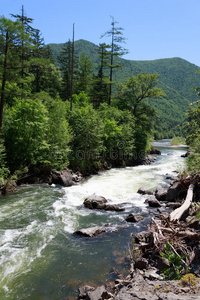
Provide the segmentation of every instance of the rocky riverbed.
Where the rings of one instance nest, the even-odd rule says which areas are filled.
[[[155,215],[148,227],[146,231],[141,232],[133,236],[133,244],[129,248],[130,272],[128,276],[124,278],[116,269],[115,271],[118,279],[110,283],[96,287],[86,285],[79,288],[79,292],[78,299],[86,299],[90,300],[105,299],[112,299],[127,300],[131,299],[156,300],[168,299],[172,300],[179,299],[195,300],[200,299],[200,294],[199,290],[200,284],[199,273],[200,249],[200,220],[196,217],[199,210],[200,176],[198,175],[194,178],[185,178],[177,179],[171,178],[172,182],[168,187],[159,189],[152,193],[144,188],[140,188],[137,193],[146,194],[146,202]],[[184,268],[180,269],[180,280],[164,280],[163,271],[172,267],[168,258],[164,258],[161,254],[164,250],[167,243],[170,245],[173,252],[180,258],[184,257],[184,263],[188,267],[187,272]],[[193,205],[182,215],[181,219],[175,222],[170,222],[170,211],[181,206],[185,199],[189,185],[192,181],[194,185]],[[101,209],[105,206],[106,200],[99,197],[90,197],[84,201],[90,209]],[[75,233],[92,237],[98,234],[104,234],[106,226],[99,228],[93,228],[83,229]],[[130,214],[126,219],[127,222],[140,222],[144,217],[136,214]]]

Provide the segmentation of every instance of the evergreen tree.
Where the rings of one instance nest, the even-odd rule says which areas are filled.
[[[71,95],[73,93],[72,88],[73,88],[73,84],[76,72],[77,72],[77,57],[76,55],[72,55],[73,51],[73,44],[70,40],[64,44],[61,52],[58,58],[60,66],[62,77],[62,84],[61,91],[60,95],[63,101],[69,100],[68,101],[72,102]]]
[[[92,77],[93,68],[93,64],[91,60],[89,54],[88,56],[83,52],[80,54],[78,72],[77,76],[76,89],[76,93],[78,93],[83,92],[88,93],[90,88]]]
[[[111,27],[112,28],[102,35],[102,37],[106,36],[111,37],[111,43],[107,45],[107,50],[109,51],[110,57],[110,66],[109,64],[110,72],[110,80],[109,95],[109,99],[108,103],[110,106],[111,102],[112,93],[113,77],[113,69],[119,68],[120,66],[119,64],[115,62],[115,58],[118,56],[123,56],[123,55],[128,53],[128,51],[126,49],[119,45],[119,43],[121,43],[125,42],[125,38],[123,36],[122,32],[123,28],[119,27],[116,27],[116,24],[119,23],[115,21],[113,17],[112,18]]]
[[[1,98],[0,99],[0,136],[1,138],[1,133],[3,118],[3,111],[6,95],[8,91],[7,88],[8,83],[13,83],[13,85],[16,89],[16,82],[19,82],[19,77],[20,65],[18,53],[18,49],[23,29],[18,21],[14,22],[4,17],[0,18],[0,76],[1,80],[0,91]],[[11,90],[10,93],[14,93]]]
[[[100,63],[99,62],[98,70],[98,74],[93,76],[93,85],[91,91],[91,97],[93,104],[95,108],[98,108],[101,103],[105,102],[109,103],[109,79],[107,75],[106,74],[106,70],[108,66],[108,64],[109,54],[107,50],[107,46],[104,42],[103,44],[99,44],[98,50]]]

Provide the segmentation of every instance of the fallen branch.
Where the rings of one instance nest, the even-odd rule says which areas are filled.
[[[169,247],[170,246],[172,250],[175,254],[176,255],[180,258],[181,262],[188,267],[190,266],[181,258],[181,257],[177,252],[173,246],[168,242]]]
[[[193,196],[193,192],[194,186],[193,184],[189,184],[191,185],[189,186],[187,194],[186,199],[182,205],[178,208],[173,211],[170,215],[170,221],[173,221],[180,220],[180,219],[184,213],[185,212],[188,210],[192,202]]]

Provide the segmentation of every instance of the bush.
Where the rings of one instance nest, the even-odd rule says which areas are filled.
[[[182,137],[177,136],[173,137],[171,141],[171,145],[185,145],[186,143],[184,138]]]

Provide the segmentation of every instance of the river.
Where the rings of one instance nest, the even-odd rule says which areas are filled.
[[[146,228],[146,219],[137,225],[128,223],[123,220],[131,212],[141,213],[150,216],[148,207],[144,204],[145,196],[137,194],[138,187],[144,187],[153,191],[156,187],[167,185],[166,173],[173,175],[174,170],[183,171],[184,159],[180,155],[186,152],[185,148],[170,147],[168,139],[160,142],[155,142],[155,146],[160,148],[162,153],[152,165],[147,165],[117,169],[112,169],[93,176],[85,182],[75,186],[64,188],[59,186],[37,185],[25,185],[20,187],[17,193],[0,198],[0,299],[28,299],[35,300],[76,299],[78,287],[82,284],[102,284],[111,281],[115,278],[111,268],[115,267],[124,274],[128,271],[128,265],[124,260],[131,232],[135,233]],[[85,198],[93,193],[106,197],[111,203],[122,204],[126,209],[122,212],[94,211],[84,208],[83,203]],[[105,224],[113,224],[107,227],[110,231],[94,238],[84,238],[73,235],[74,230]]]

